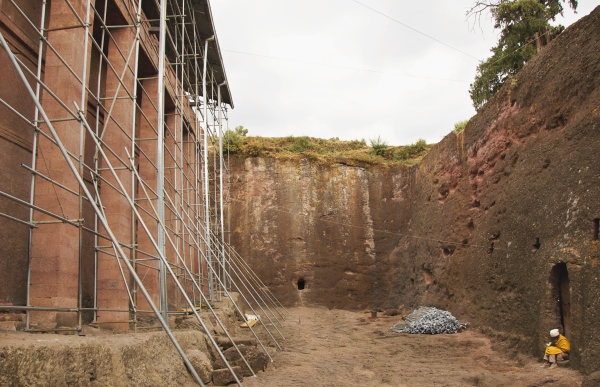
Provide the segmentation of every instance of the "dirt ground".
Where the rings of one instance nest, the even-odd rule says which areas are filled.
[[[541,360],[522,356],[510,359],[493,350],[490,340],[472,328],[460,333],[449,335],[420,335],[400,334],[388,331],[390,327],[401,320],[400,316],[371,318],[369,313],[299,307],[288,309],[289,315],[283,323],[286,339],[283,343],[284,350],[273,355],[274,361],[265,372],[244,380],[244,386],[339,386],[346,385],[371,386],[580,386],[583,378],[581,374],[566,367],[551,370],[541,367]]]
[[[246,377],[242,382],[247,387],[326,386],[495,386],[581,386],[583,375],[566,366],[551,370],[540,368],[541,360],[522,355],[510,358],[493,349],[491,341],[472,326],[464,332],[450,335],[412,335],[393,333],[388,329],[401,320],[400,316],[380,316],[372,319],[370,313],[356,312],[316,307],[288,308],[288,314],[279,329],[287,340],[280,340],[276,330],[270,329],[284,350],[276,351],[270,340],[264,339],[274,360],[265,372],[259,371],[256,377]],[[145,386],[164,385],[190,386],[195,385],[166,336],[161,332],[116,334],[108,331],[86,328],[84,337],[49,334],[31,334],[20,332],[0,332],[0,385],[19,386],[79,385],[83,386],[128,385]],[[175,333],[185,351],[205,348],[206,344],[201,333],[192,329]],[[250,337],[250,331],[232,326],[236,337]],[[266,332],[258,328],[259,336],[266,337]]]

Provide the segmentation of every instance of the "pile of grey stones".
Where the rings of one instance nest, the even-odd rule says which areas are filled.
[[[467,328],[468,323],[460,323],[450,312],[438,309],[434,307],[421,307],[415,310],[402,322],[394,325],[390,330],[398,333],[421,334],[452,334]]]

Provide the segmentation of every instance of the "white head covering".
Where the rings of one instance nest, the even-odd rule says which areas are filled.
[[[559,335],[559,330],[557,329],[554,329],[550,330],[550,336],[553,337],[558,337]]]

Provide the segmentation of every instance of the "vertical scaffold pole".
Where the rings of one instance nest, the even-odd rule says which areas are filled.
[[[80,102],[81,106],[87,106],[87,98],[88,92],[86,88],[88,73],[88,53],[90,30],[91,3],[87,1],[84,30],[85,28],[83,73],[81,77],[82,81],[82,85]],[[82,324],[83,292],[83,277],[83,227],[80,226],[78,232],[78,289],[78,295],[77,300],[78,310],[77,314],[78,320],[78,327],[81,328]],[[79,154],[78,164],[80,176],[84,177],[84,163],[85,141],[85,129],[82,122],[80,123]],[[78,199],[79,211],[79,219],[84,219],[83,210],[84,196],[80,194]]]
[[[208,136],[209,132],[208,117],[208,105],[209,99],[207,95],[207,67],[208,63],[207,59],[208,53],[208,47],[209,41],[213,40],[215,36],[210,36],[205,42],[203,64],[203,72],[202,83],[203,91],[204,129],[203,156],[204,179],[205,213],[205,223],[207,232],[210,232],[210,208],[208,164]],[[210,300],[215,301],[214,287],[212,270],[208,270],[208,277]],[[207,265],[212,266],[212,255],[210,238],[206,238],[207,258]]]
[[[164,123],[165,101],[164,88],[165,66],[166,28],[166,0],[160,0],[160,7],[159,47],[158,80],[158,112],[157,133],[158,137],[157,144],[157,185],[156,189],[157,197],[157,207],[159,222],[164,222],[165,218],[164,209]],[[159,264],[159,304],[162,316],[167,322],[167,301],[166,270],[165,265],[160,259]],[[165,254],[165,240],[164,231],[161,227],[157,227],[157,241],[161,253]]]
[[[32,237],[33,228],[29,228],[28,243],[28,256],[26,298],[26,305],[30,307],[31,262]],[[37,171],[37,163],[38,131],[38,122],[40,115],[36,105],[34,116],[36,127],[33,134],[32,155],[32,162],[31,167]],[[43,63],[44,57],[44,39],[40,37],[38,48],[38,56],[36,77],[41,80],[42,74]],[[40,34],[43,36],[46,20],[47,1],[44,0],[41,9]],[[30,203],[33,207],[35,200],[36,174],[31,173],[30,196]],[[36,85],[35,98],[39,101],[41,97],[41,86],[39,82]],[[30,330],[30,311],[26,310],[26,329]],[[34,223],[34,210],[32,206],[29,211],[29,222]]]
[[[135,155],[136,147],[136,138],[137,116],[136,112],[138,108],[137,104],[139,68],[140,39],[142,24],[142,0],[138,0],[136,15],[136,30],[135,51],[134,73],[133,96],[135,102],[131,105],[133,109],[132,114],[131,151]],[[133,267],[137,269],[137,244],[136,221],[135,216],[132,211],[131,218],[131,240],[132,250],[131,254]],[[134,330],[136,333],[138,328],[137,301],[137,297],[131,297],[130,295],[131,303],[132,317]],[[131,173],[131,191],[133,196],[135,196],[136,188],[136,181],[135,174]],[[135,281],[132,285],[135,290]]]
[[[220,180],[219,184],[220,194],[219,204],[221,233],[221,246],[225,246],[224,216],[223,191],[223,175],[224,171],[223,154],[223,133],[221,112],[222,110],[222,100],[221,87],[227,84],[224,82],[217,87],[218,97],[218,105],[217,110],[218,118],[217,122],[219,141],[219,172]],[[228,289],[227,278],[227,268],[225,258],[225,250],[223,247],[221,256],[223,271],[224,290],[226,293]]]

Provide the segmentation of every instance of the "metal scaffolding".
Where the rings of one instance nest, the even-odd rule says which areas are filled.
[[[27,1],[9,0],[25,29],[33,30],[39,42],[36,65],[26,62],[5,38],[7,31],[0,29],[0,42],[15,72],[36,107],[27,113],[13,101],[0,98],[0,103],[33,131],[31,165],[22,165],[21,173],[30,174],[30,197],[27,201],[10,192],[0,191],[2,197],[29,209],[28,220],[0,212],[3,221],[28,225],[27,304],[2,307],[27,311],[26,330],[41,331],[34,321],[42,313],[57,312],[76,313],[78,331],[85,321],[139,330],[141,316],[154,316],[168,335],[198,383],[203,385],[169,328],[168,316],[186,310],[195,316],[237,382],[242,384],[217,346],[199,311],[206,307],[233,343],[233,339],[212,305],[233,292],[239,293],[240,304],[232,303],[241,317],[246,306],[261,316],[259,329],[249,328],[263,350],[271,358],[263,343],[266,337],[278,346],[283,336],[278,328],[286,311],[228,242],[226,218],[229,179],[228,166],[222,140],[229,109],[233,105],[207,0],[51,0],[41,0],[38,14],[23,6]],[[64,304],[39,305],[36,284],[48,235],[68,241],[69,251],[77,260],[70,292]],[[58,257],[58,266],[64,264],[64,258]],[[55,248],[66,249],[59,242]]]

